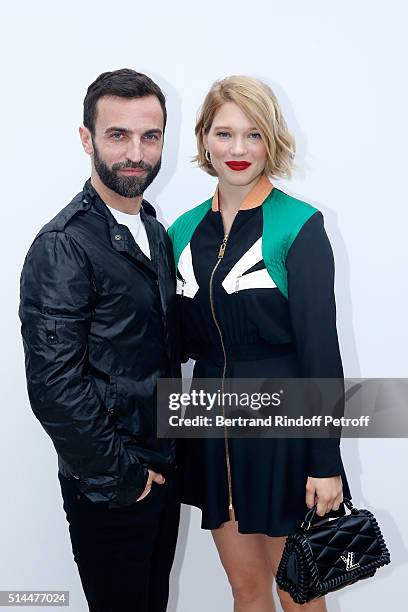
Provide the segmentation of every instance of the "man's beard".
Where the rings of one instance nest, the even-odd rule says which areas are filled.
[[[116,193],[124,197],[131,198],[142,195],[147,188],[152,182],[159,172],[161,165],[161,156],[155,166],[143,161],[136,163],[130,161],[114,163],[110,168],[102,159],[94,142],[93,143],[94,152],[93,159],[95,168],[100,178],[104,185]],[[118,171],[127,168],[140,168],[147,171],[144,177],[120,175]]]

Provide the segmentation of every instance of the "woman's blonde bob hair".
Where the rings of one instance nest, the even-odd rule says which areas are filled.
[[[206,151],[203,142],[203,135],[209,133],[215,114],[225,102],[234,102],[252,120],[261,134],[267,153],[267,159],[264,174],[272,178],[291,177],[295,152],[295,141],[289,132],[276,97],[270,87],[261,81],[252,77],[234,75],[215,82],[208,93],[198,114],[195,130],[198,152],[192,161],[197,162],[199,167],[212,176],[217,176],[211,163],[205,157]]]

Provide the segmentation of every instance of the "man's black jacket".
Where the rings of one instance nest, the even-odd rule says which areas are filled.
[[[76,479],[79,489],[93,502],[109,501],[109,507],[125,506],[135,502],[145,486],[148,466],[165,474],[173,468],[175,451],[173,442],[156,438],[156,385],[158,377],[179,376],[174,263],[170,243],[164,228],[155,218],[154,208],[143,200],[141,215],[146,228],[151,254],[151,262],[140,250],[127,227],[117,223],[88,180],[82,192],[38,233],[28,253],[22,271],[19,315],[21,320],[29,398],[33,411],[50,437],[57,451],[59,470],[65,476]]]

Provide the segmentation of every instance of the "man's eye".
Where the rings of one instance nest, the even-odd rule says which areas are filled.
[[[222,138],[227,138],[230,134],[228,132],[224,132],[220,131],[221,132],[217,132],[216,135],[221,137]]]
[[[158,134],[152,133],[154,134],[147,134],[143,137],[147,140],[153,140],[158,141],[159,139],[159,138]]]
[[[249,137],[255,139],[260,139],[262,138],[260,133],[256,132],[253,132],[249,134]]]
[[[120,132],[114,132],[111,134],[111,138],[114,140],[120,140],[122,139],[124,135]]]

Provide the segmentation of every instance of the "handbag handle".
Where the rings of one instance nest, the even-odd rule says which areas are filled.
[[[305,530],[305,531],[309,530],[314,519],[317,511],[317,503],[307,513],[304,520],[301,525],[301,529]],[[343,502],[351,512],[353,514],[357,514],[358,510],[353,505],[350,499],[346,498],[343,498]]]

